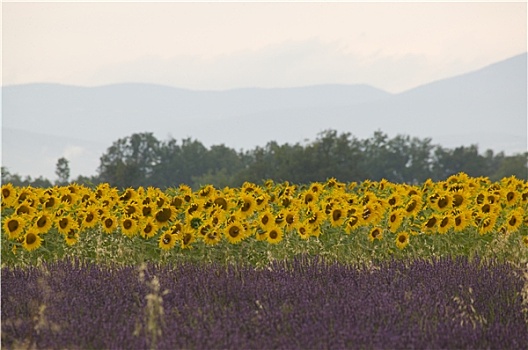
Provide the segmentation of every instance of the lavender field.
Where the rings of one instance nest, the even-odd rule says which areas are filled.
[[[320,258],[298,257],[287,262],[276,262],[263,269],[210,264],[204,265],[185,263],[176,266],[147,264],[136,267],[108,267],[74,260],[48,263],[29,268],[7,267],[2,269],[2,347],[7,349],[24,348],[55,349],[280,349],[413,348],[522,349],[528,344],[526,309],[522,296],[524,285],[520,270],[505,263],[463,258],[444,258],[407,262],[391,260],[376,266],[357,268],[334,262],[325,262]]]

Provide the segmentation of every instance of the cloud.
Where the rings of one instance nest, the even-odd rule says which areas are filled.
[[[69,160],[72,160],[81,157],[85,154],[86,154],[86,149],[80,146],[70,145],[64,149],[63,153],[63,157]]]

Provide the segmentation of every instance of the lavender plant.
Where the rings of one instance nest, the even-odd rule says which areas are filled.
[[[521,348],[528,343],[527,323],[524,318],[522,292],[524,283],[515,267],[503,263],[464,258],[446,258],[408,262],[394,260],[358,269],[350,266],[315,258],[299,257],[292,260],[274,263],[263,269],[256,269],[248,266],[207,264],[147,265],[142,272],[146,281],[156,281],[156,290],[138,278],[138,269],[133,267],[105,267],[73,261],[46,263],[39,267],[2,269],[2,346],[9,350],[20,344],[29,344],[37,348],[99,348],[112,349],[149,348],[155,343],[157,348],[235,349],[242,348],[262,349],[351,348]],[[149,308],[147,295],[162,296],[163,312],[155,315],[164,319],[152,325],[145,313]],[[150,330],[148,334],[137,329]],[[157,335],[153,343],[152,333]]]

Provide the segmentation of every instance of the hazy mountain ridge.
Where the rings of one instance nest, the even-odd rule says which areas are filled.
[[[12,172],[52,178],[56,160],[68,153],[73,176],[94,174],[99,163],[97,158],[116,140],[136,132],[152,131],[161,140],[171,136],[178,140],[189,137],[199,140],[207,146],[221,143],[236,149],[251,149],[271,141],[295,143],[305,139],[314,140],[318,132],[327,129],[350,132],[360,138],[367,138],[377,129],[392,135],[405,134],[422,138],[431,137],[435,143],[450,147],[477,143],[481,151],[490,148],[498,152],[515,153],[526,151],[527,116],[526,95],[526,53],[470,73],[434,82],[397,94],[391,94],[367,85],[321,85],[304,87],[272,89],[252,88],[217,91],[197,91],[152,84],[118,84],[95,87],[82,87],[53,84],[34,84],[10,86],[2,88],[3,106],[3,164]]]

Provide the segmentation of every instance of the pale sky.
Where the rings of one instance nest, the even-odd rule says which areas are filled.
[[[219,90],[244,87],[286,87],[333,83],[348,84],[367,84],[392,92],[400,92],[428,82],[468,72],[527,51],[527,2],[505,3],[409,2],[369,3],[347,2],[322,3],[242,2],[216,3],[174,2],[148,3],[144,2],[84,3],[67,2],[29,3],[3,1],[2,9],[2,85],[44,82],[91,86],[128,82],[154,83],[199,90],[210,89]]]

